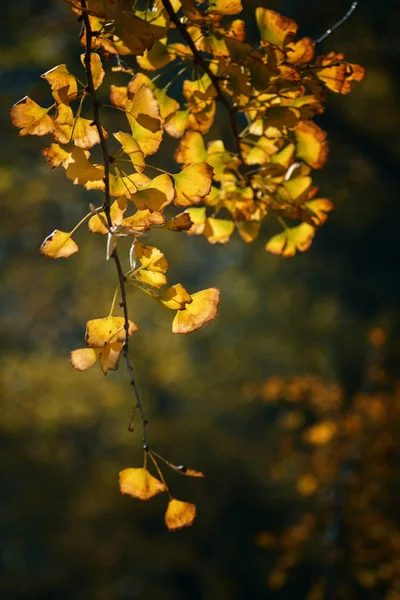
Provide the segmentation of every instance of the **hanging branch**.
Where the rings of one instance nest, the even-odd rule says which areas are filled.
[[[82,12],[82,19],[85,27],[86,35],[84,62],[87,78],[87,87],[86,92],[92,98],[93,114],[93,122],[98,132],[102,152],[104,167],[104,178],[105,194],[104,209],[109,229],[113,228],[110,212],[111,203],[110,184],[109,180],[110,170],[110,156],[108,150],[108,145],[102,129],[99,110],[101,103],[98,99],[95,90],[91,62],[91,54],[93,34],[87,9],[86,0],[81,0]],[[136,401],[136,405],[133,410],[133,414],[128,428],[129,432],[134,430],[134,416],[136,408],[138,408],[141,416],[143,438],[142,439],[144,448],[148,449],[147,438],[147,427],[148,423],[134,375],[133,367],[129,357],[129,317],[126,294],[125,278],[116,246],[111,255],[115,263],[118,275],[121,298],[120,306],[123,308],[125,337],[123,345],[123,352],[130,381]]]
[[[173,22],[183,38],[187,43],[194,56],[194,61],[200,66],[210,79],[216,91],[216,97],[224,106],[227,111],[230,121],[238,157],[243,167],[247,168],[243,155],[240,142],[240,138],[238,126],[236,120],[236,116],[237,112],[236,107],[232,105],[222,90],[220,84],[221,78],[215,75],[211,70],[209,66],[197,48],[185,25],[175,13],[170,0],[162,0],[163,5],[171,21]]]
[[[324,40],[332,33],[342,25],[351,15],[357,6],[358,5],[358,1],[354,1],[356,2],[353,2],[350,8],[341,19],[337,22],[321,36],[314,42],[314,46],[320,43]]]

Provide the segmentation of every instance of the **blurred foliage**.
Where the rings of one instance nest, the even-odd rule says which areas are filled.
[[[395,0],[379,4],[364,0],[350,20],[325,43],[367,67],[368,79],[343,102],[333,98],[319,124],[328,131],[331,149],[327,165],[317,178],[322,191],[335,201],[335,211],[309,253],[289,261],[266,255],[260,241],[248,246],[235,238],[228,247],[210,247],[204,239],[188,238],[184,254],[178,241],[160,231],[160,242],[171,260],[174,280],[183,279],[195,288],[219,285],[223,299],[218,320],[189,338],[170,335],[170,316],[144,299],[131,299],[136,322],[146,325],[146,335],[136,334],[130,346],[137,376],[151,419],[150,439],[162,454],[204,471],[205,479],[189,481],[171,473],[174,490],[197,504],[199,516],[194,528],[173,535],[163,530],[161,497],[147,504],[120,496],[116,472],[140,462],[136,435],[126,432],[132,409],[123,371],[99,380],[100,372],[75,373],[67,361],[68,350],[80,346],[83,320],[106,314],[115,278],[112,266],[106,274],[92,249],[103,255],[102,239],[79,237],[80,260],[50,266],[37,250],[55,222],[75,224],[88,200],[59,173],[50,171],[39,153],[40,139],[18,139],[7,118],[7,109],[27,91],[40,103],[44,87],[36,84],[39,75],[59,62],[77,63],[76,42],[79,26],[61,2],[16,0],[4,6],[1,63],[2,132],[0,186],[2,199],[1,316],[3,355],[1,361],[3,485],[1,491],[1,597],[52,599],[256,599],[329,598],[395,600],[400,596],[397,491],[399,388],[393,376],[400,362],[398,307],[400,301],[398,227],[399,90],[398,76],[400,9]],[[348,9],[348,1],[298,3],[288,0],[267,5],[295,19],[302,27],[301,34],[317,37]],[[258,3],[245,0],[249,16]],[[371,327],[378,339],[365,340]],[[387,331],[385,345],[376,332]]]

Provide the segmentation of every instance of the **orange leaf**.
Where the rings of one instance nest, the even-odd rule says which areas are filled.
[[[294,20],[283,16],[274,11],[260,7],[256,9],[256,17],[258,28],[259,28],[262,40],[272,43],[282,49],[288,43],[293,42],[297,32],[298,26]]]
[[[192,227],[193,223],[188,213],[184,212],[177,215],[166,223],[165,228],[171,231],[188,231]]]
[[[45,239],[40,248],[40,252],[48,258],[56,259],[61,258],[66,258],[79,251],[77,244],[71,239],[70,233],[63,232],[58,230],[56,230]]]
[[[174,319],[172,326],[172,332],[176,334],[187,334],[200,328],[216,317],[220,298],[220,290],[217,288],[210,288],[191,295],[193,301],[189,304],[186,304],[184,309],[178,311]]]
[[[196,506],[193,504],[175,499],[170,499],[165,516],[165,521],[167,528],[171,531],[187,527],[192,525],[196,517]]]
[[[145,468],[127,468],[119,473],[119,480],[120,490],[122,494],[127,494],[135,498],[143,500],[147,500],[167,490],[165,484],[155,477]]]

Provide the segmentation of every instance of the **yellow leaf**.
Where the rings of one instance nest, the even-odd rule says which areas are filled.
[[[56,230],[45,239],[39,251],[48,258],[56,259],[61,258],[66,258],[79,251],[79,249],[76,243],[71,238],[70,233],[63,232],[58,230]]]
[[[167,528],[171,531],[187,527],[192,525],[196,517],[196,506],[193,504],[175,499],[170,499],[165,516],[165,521]]]
[[[165,228],[171,231],[188,231],[192,227],[193,223],[188,213],[184,212],[177,215],[166,223]]]
[[[102,371],[106,376],[109,370],[117,370],[118,366],[120,354],[122,350],[123,344],[122,342],[116,342],[114,343],[106,344],[105,347],[100,350],[100,364]]]
[[[304,433],[304,438],[306,442],[312,445],[321,446],[327,444],[334,436],[337,430],[337,427],[335,423],[331,421],[326,421],[317,424],[307,429]]]
[[[167,271],[168,267],[168,262],[164,254],[157,248],[153,246],[146,246],[136,241],[135,244],[135,251],[136,255],[139,259],[143,268],[157,272],[163,273]]]
[[[135,138],[145,156],[153,154],[158,150],[162,139],[162,125],[159,105],[155,95],[150,89],[142,85],[135,93],[132,100],[126,101],[126,114],[131,127],[133,137]]]
[[[220,15],[234,15],[240,13],[243,9],[241,4],[241,0],[212,0],[210,3],[209,13],[216,13]]]
[[[285,45],[294,41],[298,27],[294,20],[283,16],[274,11],[260,7],[256,9],[256,18],[258,27],[261,35],[261,39],[277,46],[282,49]]]
[[[123,223],[123,227],[128,229],[132,229],[133,232],[144,232],[150,229],[152,225],[161,226],[165,224],[165,219],[162,214],[154,212],[152,213],[147,209],[143,211],[138,211],[131,217],[124,219]]]
[[[94,366],[98,359],[100,350],[92,348],[84,348],[75,350],[70,353],[70,361],[72,365],[76,370],[83,371],[88,369]]]
[[[49,109],[43,108],[27,96],[15,103],[10,112],[11,121],[14,126],[20,129],[19,136],[32,135],[42,136],[54,132],[54,121],[48,114]]]
[[[192,225],[188,233],[192,235],[199,235],[203,233],[207,216],[206,215],[206,207],[202,206],[203,207],[194,207],[188,208],[186,212],[189,216],[192,223]]]
[[[71,152],[67,151],[56,144],[53,144],[48,148],[42,151],[51,166],[58,166],[57,163],[62,165],[65,169],[67,178],[71,180],[74,185],[78,184],[83,186],[87,189],[104,190],[104,165],[93,165],[89,162],[90,152],[74,146]]]
[[[102,84],[105,74],[105,73],[102,67],[102,63],[99,54],[92,52],[90,56],[91,65],[91,69],[93,78],[94,89],[96,90]],[[85,65],[85,54],[81,54],[80,59],[84,67]]]
[[[261,225],[260,222],[250,221],[239,221],[236,225],[238,231],[243,240],[247,243],[251,243],[258,237]]]
[[[135,498],[143,500],[147,500],[167,490],[165,484],[155,477],[145,468],[127,468],[119,473],[119,480],[120,490],[122,494],[127,494]]]
[[[167,283],[167,279],[164,274],[159,272],[155,272],[151,270],[142,269],[136,273],[135,276],[137,280],[142,282],[153,287],[159,288]]]
[[[192,164],[205,161],[207,157],[207,151],[204,144],[203,136],[199,132],[187,131],[181,140],[175,153],[175,161],[186,166],[188,166]]]
[[[325,164],[328,153],[328,144],[326,140],[326,133],[312,121],[302,121],[297,124],[294,132],[297,143],[297,157],[303,160],[314,169],[319,169]]]
[[[192,302],[192,297],[181,284],[177,284],[167,288],[159,297],[160,302],[169,309],[174,310],[180,310],[184,308],[187,304]]]
[[[124,341],[125,339],[125,329],[124,327],[125,321],[124,317],[120,317],[108,316],[108,317],[100,319],[89,320],[86,325],[86,341],[89,348],[101,348],[108,344]],[[138,326],[131,321],[129,321],[129,337],[138,330]]]
[[[167,39],[165,38],[162,40],[156,40],[150,50],[146,50],[143,54],[143,56],[137,56],[136,59],[139,65],[143,69],[153,71],[164,67],[171,62],[175,60],[176,55],[167,44]]]
[[[205,162],[193,164],[174,176],[176,193],[175,204],[179,206],[189,206],[198,203],[210,193],[213,175],[213,168]]]
[[[190,110],[177,110],[174,114],[167,119],[164,125],[165,129],[169,135],[175,138],[181,138],[188,126],[189,119],[190,115]]]
[[[327,214],[333,209],[333,205],[331,201],[325,198],[317,198],[305,204],[306,209],[309,211],[311,220],[315,226],[319,226],[323,224],[327,220],[328,216]]]
[[[344,62],[344,54],[332,52],[326,55],[318,57],[315,64],[322,68],[317,69],[313,69],[313,74],[324,83],[327,88],[337,93],[346,94],[350,93],[352,86],[351,81],[362,81],[365,76],[365,69],[359,65]]]
[[[307,223],[301,223],[300,225],[292,228],[288,228],[283,232],[272,237],[266,245],[266,250],[274,254],[281,255],[286,258],[294,256],[297,250],[303,252],[307,250],[310,246],[315,233],[315,228]]]
[[[123,150],[130,158],[134,167],[135,167],[137,171],[141,172],[145,169],[145,164],[144,155],[137,141],[129,134],[123,132],[119,132],[113,134],[116,139],[122,144]]]
[[[66,165],[71,156],[71,152],[63,148],[57,144],[51,144],[50,147],[42,149],[42,153],[45,157],[47,162],[51,168],[55,168],[67,161]]]
[[[123,220],[123,215],[126,210],[127,206],[127,200],[126,196],[121,196],[114,201],[110,208],[110,214],[112,225],[121,225]],[[89,232],[93,233],[97,233],[105,235],[109,233],[109,229],[107,223],[105,212],[101,212],[98,214],[92,216],[88,223]]]
[[[51,88],[52,94],[57,103],[69,104],[69,102],[77,97],[78,86],[76,79],[68,70],[65,64],[57,66],[40,76],[47,80]]]
[[[139,211],[140,210],[148,209],[151,211],[161,212],[164,208],[172,202],[175,196],[175,190],[171,178],[166,174],[162,174],[153,179],[146,185],[138,189],[131,197],[131,199]]]
[[[234,230],[235,226],[234,222],[230,220],[218,219],[210,217],[206,219],[203,234],[207,239],[209,243],[213,244],[218,243],[224,244],[228,243],[231,236]]]
[[[212,320],[216,317],[220,298],[220,292],[218,288],[210,288],[191,295],[192,299],[192,303],[185,305],[184,309],[178,311],[174,319],[172,326],[172,332],[178,334],[187,334],[200,328],[208,322]]]

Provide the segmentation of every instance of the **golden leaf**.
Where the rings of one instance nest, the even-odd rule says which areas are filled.
[[[212,0],[210,3],[210,8],[208,12],[211,13],[216,13],[220,15],[234,15],[239,13],[243,10],[241,0]]]
[[[152,213],[147,209],[143,211],[138,211],[132,216],[124,219],[123,223],[123,227],[127,229],[131,229],[133,231],[144,232],[150,229],[152,225],[160,226],[164,225],[166,221],[163,215],[155,212]]]
[[[274,11],[260,7],[256,9],[256,18],[258,27],[261,35],[261,39],[277,46],[282,49],[287,44],[293,42],[297,32],[298,26],[294,20],[283,16]]]
[[[126,196],[121,196],[114,201],[110,208],[110,214],[112,225],[121,225],[123,221],[123,215],[126,210],[127,206],[127,200]],[[93,233],[97,233],[105,235],[109,233],[109,229],[107,223],[106,216],[104,211],[99,213],[92,216],[88,223],[89,232]]]
[[[82,348],[70,352],[70,361],[72,365],[75,369],[79,371],[84,371],[94,366],[94,364],[98,361],[100,349],[88,348]]]
[[[328,144],[326,140],[326,133],[312,121],[300,121],[297,125],[294,131],[297,144],[297,157],[303,160],[314,169],[319,169],[324,165],[327,159],[328,151]]]
[[[178,500],[173,498],[169,501],[166,513],[165,514],[165,521],[167,528],[171,531],[187,527],[192,525],[196,517],[196,505]]]
[[[251,243],[258,237],[261,225],[261,222],[249,221],[239,221],[236,225],[238,231],[243,240],[247,243]]]
[[[52,94],[58,105],[59,104],[69,104],[69,102],[77,97],[78,86],[76,79],[68,70],[65,64],[57,66],[41,75],[41,77],[47,80],[51,88]]]
[[[170,177],[166,174],[163,174],[156,177],[146,185],[138,189],[131,197],[131,199],[139,211],[142,210],[148,209],[152,211],[160,212],[174,200],[175,194],[174,186]]]
[[[192,227],[193,223],[188,213],[184,212],[177,215],[170,220],[166,223],[165,228],[171,231],[188,231]]]
[[[55,259],[62,258],[66,258],[79,251],[77,244],[71,239],[71,234],[57,230],[56,230],[45,239],[40,248],[40,252],[48,258]]]
[[[144,155],[137,141],[129,134],[122,132],[118,132],[113,134],[116,139],[121,143],[124,152],[129,156],[131,160],[133,165],[137,171],[141,172],[145,169],[145,164]]]
[[[189,206],[198,203],[210,193],[213,176],[213,168],[205,162],[193,164],[174,176],[176,193],[175,204],[179,206]]]
[[[26,96],[14,104],[10,112],[11,121],[14,126],[20,129],[19,136],[32,135],[42,136],[54,132],[54,121],[48,114],[48,109],[42,107],[36,103],[27,96]]]
[[[174,157],[177,162],[185,166],[189,166],[195,163],[206,161],[207,157],[207,151],[204,144],[203,136],[199,132],[187,131],[181,140],[175,153]]]
[[[281,255],[286,258],[294,256],[297,250],[303,252],[307,250],[310,246],[315,233],[315,228],[311,225],[307,223],[301,223],[300,225],[292,228],[288,228],[283,232],[272,237],[266,245],[265,249],[274,254]]]
[[[93,80],[94,87],[95,91],[102,83],[105,75],[100,56],[96,52],[92,52],[90,55],[91,68]],[[85,54],[81,54],[80,59],[84,67],[85,65]]]
[[[231,236],[235,228],[235,225],[233,221],[229,220],[212,218],[211,217],[206,219],[203,234],[207,239],[209,243],[213,244],[217,243],[224,244],[228,243]]]
[[[101,348],[108,344],[124,341],[125,339],[125,329],[124,327],[125,321],[124,317],[120,317],[108,316],[109,317],[99,319],[89,320],[86,325],[86,341],[89,348]],[[131,321],[129,321],[129,329],[128,331],[129,337],[138,330],[137,325]]]
[[[162,125],[159,105],[155,95],[150,89],[142,85],[135,93],[132,100],[126,101],[126,114],[131,127],[133,137],[135,138],[145,156],[153,154],[158,150],[162,139]]]
[[[120,490],[122,494],[127,494],[135,498],[143,500],[147,500],[167,490],[163,482],[156,478],[145,468],[127,468],[119,473],[119,480]]]
[[[220,300],[220,290],[217,288],[210,288],[191,295],[193,301],[189,304],[186,304],[184,309],[178,310],[172,325],[172,332],[178,334],[187,334],[200,328],[216,317]]]
[[[192,297],[181,284],[177,284],[167,288],[159,297],[160,302],[169,309],[174,310],[179,310],[184,309],[187,304],[192,302]]]

